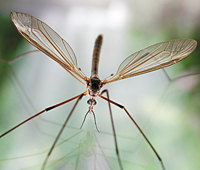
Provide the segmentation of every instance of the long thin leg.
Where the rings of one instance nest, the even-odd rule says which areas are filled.
[[[165,170],[165,167],[161,158],[151,143],[143,132],[139,126],[129,113],[124,106],[121,105],[111,100],[110,99],[103,96],[101,95],[106,91],[108,90],[104,90],[100,95],[99,93],[99,97],[100,97],[105,100],[108,101],[108,102],[113,104],[121,108],[121,109],[125,109],[124,110],[135,125],[138,129],[147,142],[150,146],[157,157],[161,164],[162,169]]]
[[[71,111],[64,123],[55,140],[53,144],[46,157],[42,167],[41,170],[45,170],[44,169],[49,158],[55,146],[63,131],[73,112],[78,103],[84,95],[84,93],[80,95],[79,96],[79,97],[74,105],[74,106]]]
[[[25,56],[26,55],[37,52],[42,52],[39,50],[31,50],[33,51],[29,51],[22,54],[11,60],[0,59],[0,61],[4,62],[10,65],[14,63]]]
[[[105,91],[102,91],[101,95],[104,93],[106,93],[107,96],[106,100],[107,98],[110,114],[112,127],[114,139],[115,145],[116,153],[118,160],[119,165],[121,170],[123,170],[123,168],[120,157],[118,147],[116,135],[114,124],[114,122],[112,114],[110,102],[108,90],[103,90]]]
[[[85,94],[85,93],[86,92],[82,93],[72,98],[57,104],[49,107],[34,115],[25,120],[12,128],[1,135],[0,134],[0,138],[1,138],[12,131],[24,124],[29,121],[45,112],[47,112],[58,107],[71,101]]]
[[[165,69],[160,69],[163,71],[169,82],[173,82],[182,78],[191,76],[195,76],[200,74],[200,72],[195,72],[186,74],[175,78],[170,78],[168,74]]]

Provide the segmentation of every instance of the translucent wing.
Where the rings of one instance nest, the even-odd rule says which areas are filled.
[[[77,64],[77,60],[75,55],[72,49],[68,43],[63,39],[52,29],[46,24],[43,22],[32,16],[28,14],[16,12],[11,12],[11,19],[14,24],[21,35],[28,41],[51,58],[57,62],[66,70],[76,78],[71,72],[75,73],[78,76],[84,80],[88,79],[86,78],[78,68]]]
[[[118,80],[142,74],[156,70],[165,67],[169,66],[178,62],[182,60],[188,56],[193,52],[197,45],[197,43],[195,40],[187,39],[179,39],[177,40],[173,40],[156,44],[148,47],[133,54],[128,57],[123,61],[119,67],[117,72],[114,76],[107,80],[104,80],[104,84],[109,83]]]

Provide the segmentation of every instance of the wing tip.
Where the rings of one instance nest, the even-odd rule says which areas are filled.
[[[16,16],[17,12],[13,11],[10,13],[10,17],[13,22],[14,16],[15,14]]]

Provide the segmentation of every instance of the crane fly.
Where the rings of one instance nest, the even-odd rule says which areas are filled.
[[[107,89],[102,91],[103,86],[112,82],[146,73],[175,64],[190,55],[195,49],[197,45],[197,41],[190,39],[180,39],[163,42],[150,46],[131,55],[124,60],[120,65],[116,73],[105,79],[101,80],[98,75],[98,69],[100,53],[103,40],[103,36],[99,35],[95,42],[92,60],[91,76],[87,77],[78,66],[76,57],[74,52],[68,43],[63,39],[52,29],[48,25],[34,17],[28,14],[17,12],[11,12],[11,19],[18,31],[26,40],[59,64],[70,74],[81,83],[86,86],[87,90],[79,95],[57,104],[49,107],[30,117],[12,128],[0,136],[1,138],[23,124],[47,111],[54,109],[73,100],[77,99],[72,109],[55,139],[45,159],[41,168],[42,170],[44,169],[53,150],[72,114],[77,105],[83,96],[89,96],[89,100],[87,102],[89,105],[89,109],[86,115],[89,113],[93,114],[95,120],[95,115],[93,109],[96,103],[96,97],[99,97],[108,102],[115,147],[116,154],[120,169],[122,170],[123,167],[119,152],[115,129],[111,108],[111,104],[117,106],[125,111],[125,112],[138,129],[155,154],[160,163],[163,170],[165,170],[165,167],[161,158],[139,126],[124,106],[115,102],[109,98],[109,94]],[[106,97],[102,95],[106,93]]]

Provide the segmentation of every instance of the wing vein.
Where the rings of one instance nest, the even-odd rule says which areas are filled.
[[[77,65],[77,62],[76,57],[72,49],[68,43],[62,38],[52,29],[46,24],[43,22],[32,16],[28,14],[15,12],[11,12],[11,19],[19,32],[25,39],[55,61],[71,74],[73,73],[74,74],[80,78],[86,81],[88,79],[79,69]]]
[[[197,43],[195,40],[187,39],[179,39],[177,40],[173,40],[156,44],[148,47],[133,54],[126,58],[120,65],[116,74],[112,77],[107,80],[104,80],[104,84],[112,82],[126,78],[142,74],[159,69],[165,67],[169,66],[182,60],[188,56],[193,52],[197,45]]]

